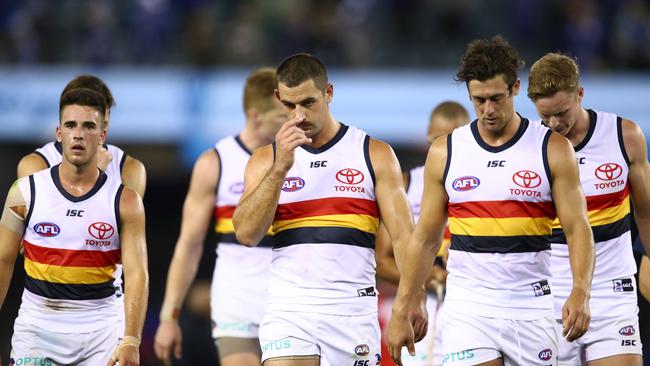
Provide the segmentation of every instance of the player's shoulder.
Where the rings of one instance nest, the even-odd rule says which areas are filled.
[[[120,212],[127,213],[137,212],[143,209],[143,205],[142,200],[139,194],[133,189],[124,185],[120,195],[120,199],[119,203],[120,207]]]
[[[49,166],[43,157],[43,156],[35,152],[33,152],[28,154],[21,158],[18,164],[17,171],[18,177],[24,177],[32,174],[41,170],[47,169]]]

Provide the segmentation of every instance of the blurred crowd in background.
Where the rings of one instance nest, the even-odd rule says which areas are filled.
[[[241,1],[181,0],[3,0],[0,4],[0,63],[22,65],[70,63],[100,65],[116,64],[209,66],[274,64],[296,49],[307,49],[316,54],[329,66],[352,67],[454,67],[467,42],[474,38],[499,33],[509,39],[529,64],[547,50],[558,50],[578,56],[584,69],[600,70],[621,69],[641,70],[650,68],[650,1],[646,0],[373,0],[245,0]]]

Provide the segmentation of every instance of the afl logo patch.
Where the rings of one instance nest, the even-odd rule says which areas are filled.
[[[467,191],[472,190],[476,188],[480,185],[480,180],[473,176],[465,176],[455,179],[452,183],[452,188],[457,191]]]
[[[528,170],[521,170],[512,175],[512,179],[515,184],[523,188],[535,188],[541,185],[542,181],[540,175],[535,172]]]
[[[356,169],[350,168],[339,170],[336,174],[336,178],[340,183],[347,184],[355,185],[363,182],[364,178],[364,174],[360,171]]]
[[[361,356],[366,356],[370,353],[370,349],[368,345],[366,344],[362,344],[356,346],[354,351],[356,355]]]
[[[294,192],[299,190],[303,188],[305,184],[305,182],[302,178],[298,177],[287,177],[284,182],[282,186],[282,191],[287,192]]]
[[[635,328],[631,325],[623,327],[619,330],[619,334],[620,334],[624,336],[631,336],[635,334]]]
[[[613,163],[606,163],[597,167],[594,173],[597,178],[604,181],[610,181],[616,179],[621,176],[622,172],[623,172],[622,168],[619,164]]]
[[[544,361],[547,361],[551,359],[553,354],[552,350],[548,348],[539,352],[538,357],[540,359]]]
[[[95,222],[88,227],[88,231],[90,235],[96,239],[105,240],[103,239],[108,239],[112,237],[115,231],[113,227],[109,224],[104,222]]]
[[[60,228],[56,224],[48,222],[44,222],[40,223],[37,223],[33,228],[34,231],[39,235],[43,237],[52,237],[57,236],[60,232]]]

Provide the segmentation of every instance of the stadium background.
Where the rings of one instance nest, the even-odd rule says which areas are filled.
[[[244,77],[255,67],[277,65],[285,56],[302,51],[315,54],[328,65],[336,93],[331,106],[336,119],[365,128],[371,135],[392,144],[406,169],[422,163],[426,149],[425,130],[430,109],[442,100],[458,100],[473,113],[464,86],[453,82],[454,70],[468,40],[502,34],[519,50],[528,67],[547,51],[561,51],[579,57],[586,91],[584,106],[615,112],[640,124],[648,136],[650,129],[650,0],[454,0],[313,0],[242,1],[174,0],[3,0],[0,4],[0,190],[4,196],[14,179],[18,159],[53,138],[58,119],[58,97],[66,82],[79,73],[93,73],[106,81],[116,98],[108,140],[145,163],[148,173],[146,205],[151,295],[141,354],[143,365],[155,365],[151,343],[156,328],[168,266],[180,225],[180,213],[194,159],[220,138],[237,132],[243,123],[241,99]],[[20,258],[0,318],[0,356],[7,361],[11,334],[22,291],[22,265]],[[196,341],[186,342],[203,350],[197,356],[209,357],[199,343],[209,335],[209,317],[200,309],[183,317]],[[214,261],[214,243],[208,234],[199,277],[209,281]],[[526,72],[522,72],[522,92],[515,100],[516,108],[524,117],[537,118],[532,105],[525,95]],[[186,364],[201,364],[207,360],[187,358]],[[187,344],[185,356],[193,355]]]

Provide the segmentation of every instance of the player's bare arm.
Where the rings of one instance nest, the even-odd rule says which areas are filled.
[[[437,252],[438,252],[442,242],[447,218],[447,205],[448,199],[444,185],[443,178],[447,157],[447,137],[436,139],[430,148],[425,165],[425,182],[421,205],[420,217],[405,247],[397,250],[403,250],[402,274],[388,330],[389,352],[397,364],[401,366],[401,347],[406,346],[411,354],[414,354],[414,333],[408,318],[408,312],[414,302],[426,279]]]
[[[184,201],[180,235],[177,241],[168,274],[164,300],[160,318],[160,324],[156,333],[154,347],[157,357],[167,363],[171,362],[172,351],[177,359],[182,357],[182,342],[181,331],[178,321],[178,314],[190,287],[196,275],[203,251],[203,244],[211,217],[217,193],[217,183],[220,172],[220,162],[215,150],[211,149],[201,154],[194,166],[188,192]]]
[[[139,365],[140,360],[139,353],[139,345],[146,313],[149,290],[147,251],[145,232],[145,213],[141,198],[134,190],[124,187],[120,201],[120,235],[121,255],[125,281],[125,331],[124,338],[118,349],[117,360],[121,366]]]
[[[5,299],[12,276],[17,255],[18,255],[25,226],[24,218],[27,211],[23,197],[19,190],[17,180],[10,189],[5,203],[0,221],[0,308],[1,310]]]
[[[294,114],[293,118],[284,123],[276,135],[275,142],[276,146],[274,158],[272,145],[266,146],[259,149],[254,152],[245,169],[244,184],[244,193],[233,215],[233,222],[237,239],[241,244],[249,246],[256,246],[266,234],[273,221],[279,198],[281,188],[288,172],[293,165],[295,150],[298,146],[312,142],[297,125],[304,120],[304,116]]]
[[[146,187],[147,179],[146,170],[144,164],[140,161],[128,155],[125,160],[121,175],[122,181],[124,185],[133,189],[139,194],[141,198],[144,198]]]
[[[48,168],[47,162],[38,153],[32,152],[21,159],[17,167],[17,177],[20,178],[30,175],[38,171]]]
[[[631,198],[634,209],[635,218],[639,232],[640,238],[644,246],[646,253],[650,253],[650,164],[648,163],[647,146],[644,134],[640,127],[630,120],[623,119],[622,124],[623,140],[625,148],[629,161],[629,181],[631,192]]]
[[[391,239],[383,222],[380,222],[376,235],[375,248],[376,270],[376,278],[392,283],[396,285],[399,283],[400,273],[397,267],[393,251]]]
[[[590,318],[589,302],[595,259],[593,236],[587,216],[586,202],[579,178],[579,173],[574,150],[569,140],[558,134],[553,132],[548,142],[548,157],[552,180],[552,194],[556,212],[566,236],[569,248],[569,257],[571,269],[573,276],[573,288],[563,307],[562,313],[563,325],[562,335],[570,342],[581,337],[588,329]]]

